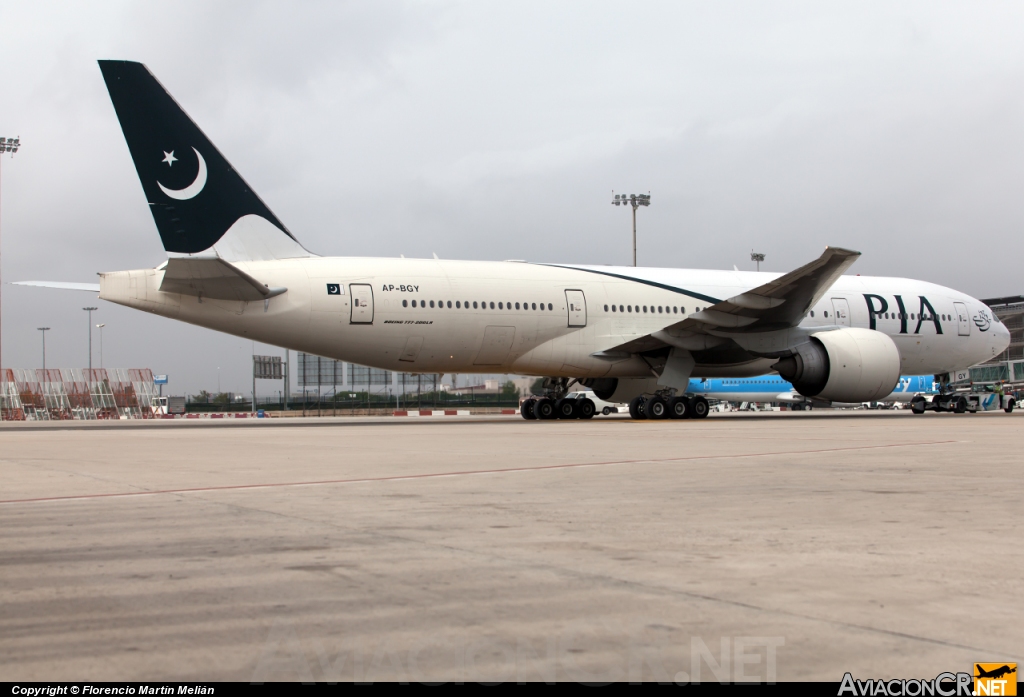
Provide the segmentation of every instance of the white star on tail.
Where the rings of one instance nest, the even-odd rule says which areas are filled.
[[[173,150],[169,152],[164,151],[165,158],[161,161],[168,163],[169,167],[173,165],[173,162],[177,161],[177,158],[174,157],[174,152]]]

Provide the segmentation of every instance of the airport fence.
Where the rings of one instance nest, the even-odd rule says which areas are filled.
[[[316,395],[311,393],[294,395],[285,403],[283,396],[256,399],[256,409],[268,412],[290,411],[303,413],[307,415],[339,415],[363,410],[416,409],[519,408],[519,397],[515,394],[452,394],[442,391],[418,394],[394,395],[347,391],[339,394]],[[190,413],[244,412],[253,411],[252,399],[237,399],[230,395],[221,395],[222,399],[188,397],[185,410]]]

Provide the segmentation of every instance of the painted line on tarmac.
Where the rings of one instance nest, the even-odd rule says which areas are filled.
[[[21,499],[0,500],[0,505],[9,505],[87,500],[109,498],[120,498],[246,490],[387,482],[464,476],[498,474],[612,466],[634,464],[649,464],[726,459],[737,459],[862,451],[872,450],[945,445],[971,442],[963,440],[946,440],[940,441],[803,450],[783,451],[726,455],[706,455],[655,459],[647,458],[586,463],[567,463],[563,464],[419,474],[312,481],[232,485],[145,491],[121,492]]]

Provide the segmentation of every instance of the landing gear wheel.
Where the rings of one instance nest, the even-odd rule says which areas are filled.
[[[668,406],[665,400],[659,396],[653,396],[646,401],[645,406],[645,412],[648,418],[654,420],[659,420],[668,418]]]
[[[642,395],[633,399],[629,404],[629,411],[631,418],[638,420],[646,419],[647,417],[645,410],[645,400]]]
[[[918,395],[913,398],[911,402],[911,410],[913,414],[923,414],[925,411],[926,400],[922,396]]]
[[[541,420],[551,420],[556,418],[555,408],[555,404],[550,398],[542,398],[537,400],[536,404],[534,406],[533,411],[536,417]]]
[[[961,414],[967,411],[967,398],[961,396],[956,399],[953,411],[958,414]]]
[[[1010,399],[1006,401],[1006,405],[1004,409],[1005,413],[1011,413],[1016,405],[1014,399]]]
[[[685,419],[690,418],[690,402],[688,398],[684,397],[673,397],[669,402],[668,407],[669,417],[673,419]]]
[[[592,419],[596,412],[596,407],[592,400],[588,399],[579,400],[579,404],[577,406],[577,418],[584,419]]]
[[[709,404],[705,398],[701,396],[695,396],[691,402],[691,413],[693,418],[700,419],[706,418],[710,410]]]
[[[534,408],[537,402],[537,399],[530,398],[523,402],[520,409],[521,415],[525,420],[536,420],[537,416],[534,412]]]
[[[562,419],[572,419],[577,418],[577,409],[576,400],[562,398],[555,403],[555,409],[557,418]]]

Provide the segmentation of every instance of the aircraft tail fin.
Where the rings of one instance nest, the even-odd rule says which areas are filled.
[[[143,64],[129,61],[101,60],[99,64],[118,118],[165,249],[171,255],[190,255],[210,251],[229,261],[275,259],[314,256],[305,250]]]

